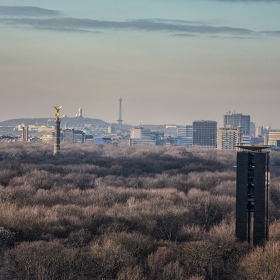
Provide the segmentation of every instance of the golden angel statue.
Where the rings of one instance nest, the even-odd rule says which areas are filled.
[[[60,116],[60,110],[62,107],[63,106],[57,107],[59,106],[54,106],[55,110],[56,108],[56,112],[55,116],[58,117]]]

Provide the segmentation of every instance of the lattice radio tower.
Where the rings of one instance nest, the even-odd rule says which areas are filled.
[[[121,106],[122,98],[120,98],[119,101],[119,119],[117,120],[119,124],[119,127],[121,130],[122,126],[122,121],[123,123],[122,116],[122,107]]]

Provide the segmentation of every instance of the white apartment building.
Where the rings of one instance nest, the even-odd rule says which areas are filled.
[[[234,150],[236,149],[235,145],[250,145],[250,143],[251,137],[248,135],[244,135],[242,126],[238,126],[236,129],[232,128],[219,128],[217,132],[217,148],[220,149]]]
[[[280,140],[280,132],[279,130],[277,131],[270,131],[268,134],[268,145],[275,146],[277,146],[277,140]]]

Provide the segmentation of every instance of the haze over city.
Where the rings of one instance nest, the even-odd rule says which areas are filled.
[[[53,104],[63,105],[62,113],[74,117],[78,107],[82,107],[86,117],[103,119],[108,122],[116,122],[118,115],[118,100],[121,95],[123,102],[123,122],[136,125],[140,122],[144,124],[159,124],[167,123],[188,124],[197,119],[215,120],[222,127],[222,116],[229,110],[251,115],[251,120],[257,124],[265,126],[271,122],[273,128],[280,128],[280,121],[278,117],[280,93],[280,22],[279,17],[280,1],[224,1],[152,0],[106,1],[88,0],[76,1],[0,0],[0,34],[2,38],[0,49],[0,80],[1,86],[0,121],[13,118],[49,117],[53,115]]]

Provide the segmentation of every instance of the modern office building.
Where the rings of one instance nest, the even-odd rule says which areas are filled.
[[[180,146],[192,146],[192,138],[190,137],[184,137],[178,136],[177,139],[177,145]]]
[[[277,141],[279,141],[280,139],[280,131],[278,130],[274,130],[276,131],[270,131],[268,134],[268,145],[275,146],[277,147],[278,143],[277,145]]]
[[[64,129],[62,132],[62,137],[63,141],[68,142],[73,142],[84,143],[85,141],[85,134],[84,132],[80,130],[70,129]]]
[[[115,134],[116,133],[116,129],[114,125],[110,125],[109,127],[108,125],[108,134]]]
[[[217,123],[216,121],[206,120],[202,120],[198,121],[194,121],[193,124],[193,145],[195,145],[205,147],[209,147],[216,148],[217,144]]]
[[[259,137],[259,136],[263,135],[263,126],[257,126],[255,129],[255,137]]]
[[[181,126],[183,127],[177,127],[177,136],[180,137],[186,137],[187,130],[186,126]]]
[[[255,136],[256,130],[256,126],[254,122],[250,122],[250,134],[253,138]]]
[[[249,135],[243,135],[242,137],[242,141],[241,144],[247,146],[245,145],[250,146],[251,144],[251,136]]]
[[[178,145],[183,145],[192,146],[193,138],[193,126],[191,125],[185,125],[187,126],[179,127],[177,129],[177,133]]]
[[[247,149],[237,153],[237,166],[236,189],[236,235],[239,241],[243,242],[247,240],[250,245],[252,238],[254,245],[264,245],[265,241],[268,240],[268,194],[269,172],[269,152],[263,152],[266,147],[246,146],[248,147],[240,146],[243,149]]]
[[[133,139],[151,139],[151,130],[146,128],[140,127],[136,127],[131,130],[130,138]]]
[[[177,125],[169,124],[168,125],[167,124],[163,130],[164,132],[164,136],[167,137],[176,137],[178,132],[178,129]],[[184,128],[183,129],[184,131]]]
[[[243,127],[243,131],[244,135],[250,135],[250,115],[244,115],[240,113],[231,112],[227,112],[227,113],[228,114],[224,115],[224,128],[237,128],[239,124]]]

